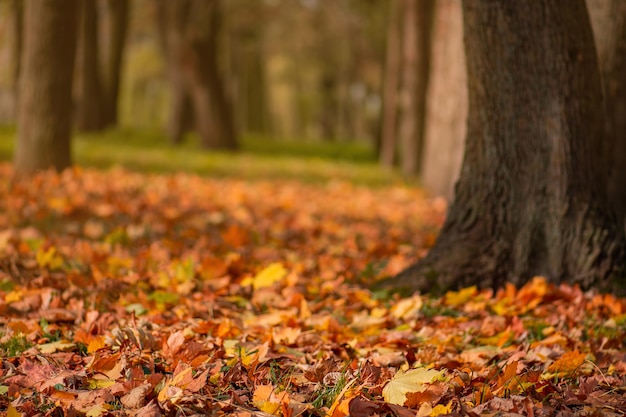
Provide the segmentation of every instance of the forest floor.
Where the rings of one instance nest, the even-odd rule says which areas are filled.
[[[368,284],[397,272],[425,253],[432,244],[445,215],[445,204],[393,179],[386,187],[357,184],[348,180],[204,177],[189,173],[141,173],[124,169],[75,168],[59,174],[44,173],[28,180],[14,180],[10,164],[0,164],[0,414],[10,416],[190,416],[194,415],[281,416],[460,416],[535,415],[624,416],[626,405],[626,300],[604,294],[586,293],[568,286],[554,286],[538,277],[519,290],[511,286],[495,291],[468,288],[437,298],[422,293],[406,297],[369,291]]]

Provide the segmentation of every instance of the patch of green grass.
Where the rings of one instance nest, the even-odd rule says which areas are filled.
[[[32,347],[32,344],[27,340],[25,336],[14,336],[2,343],[0,343],[0,356],[5,357],[14,357],[19,355],[23,352]]]
[[[157,173],[188,172],[205,176],[247,179],[292,179],[307,182],[323,182],[336,179],[372,186],[382,186],[405,181],[398,173],[379,168],[373,151],[366,144],[349,142],[333,143],[273,139],[249,135],[242,138],[239,152],[201,150],[195,135],[189,135],[186,142],[179,146],[173,146],[161,132],[135,131],[119,129],[96,134],[76,133],[73,142],[73,159],[76,165],[106,169],[117,166],[137,171]],[[12,161],[15,129],[10,127],[0,127],[0,160]]]

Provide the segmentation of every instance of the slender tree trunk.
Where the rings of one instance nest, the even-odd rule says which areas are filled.
[[[466,132],[468,106],[466,65],[463,43],[463,20],[460,0],[437,0],[434,20],[431,70],[427,98],[426,123],[424,137],[424,151],[421,177],[423,185],[431,194],[444,197],[449,201],[453,199],[454,185],[458,178],[461,166]]]
[[[470,105],[464,159],[455,199],[439,237],[427,257],[392,280],[396,286],[435,292],[474,284],[486,287],[497,287],[507,282],[520,284],[536,275],[542,275],[554,282],[566,282],[623,292],[625,257],[623,232],[612,215],[604,188],[606,181],[601,85],[593,39],[584,0],[509,1],[505,0],[466,0],[463,4]]]
[[[118,101],[124,52],[128,28],[129,14],[129,0],[108,0],[107,7],[109,27],[108,36],[108,48],[106,56],[104,72],[104,84],[105,108],[103,114],[103,121],[106,126],[113,126],[117,125],[118,115]]]
[[[78,129],[84,131],[98,131],[103,129],[105,125],[103,117],[104,103],[101,81],[99,55],[98,26],[98,14],[97,5],[94,0],[82,0],[82,12],[79,47],[80,53],[80,65],[81,73],[77,78],[78,84],[78,106],[76,120]]]
[[[221,16],[219,0],[178,0],[174,2],[162,0],[160,6],[165,29],[165,37],[164,41],[170,66],[170,78],[173,82],[173,100],[176,107],[172,113],[176,117],[171,124],[171,133],[177,134],[183,129],[175,129],[185,125],[189,118],[186,113],[188,96],[193,110],[193,119],[203,147],[215,149],[236,149],[237,142],[231,105],[226,95],[218,66],[218,36]]]
[[[19,80],[21,69],[21,57],[23,46],[23,29],[24,13],[23,0],[12,0],[12,25],[13,33],[12,56],[12,62],[13,66],[12,71],[14,94],[15,111],[17,116],[18,100]]]
[[[183,52],[182,39],[180,32],[187,19],[188,7],[185,2],[176,3],[166,0],[157,0],[157,15],[159,42],[166,62],[168,79],[170,87],[170,111],[167,128],[167,133],[173,144],[182,144],[186,133],[191,132],[194,126],[193,109],[187,79],[180,64],[183,60]]]
[[[399,132],[400,142],[402,146],[402,154],[401,163],[403,172],[408,175],[417,174],[421,169],[425,112],[426,91],[428,83],[430,63],[430,36],[432,23],[433,5],[433,0],[404,0],[403,49],[402,92],[402,111]]]
[[[621,0],[587,0],[598,52],[600,68],[602,73],[605,108],[607,114],[606,127],[607,142],[610,143],[607,160],[611,160],[608,187],[609,197],[618,216],[622,221],[626,221],[626,2]]]
[[[401,32],[401,0],[390,0],[389,5],[390,9],[387,29],[383,91],[383,109],[380,152],[379,158],[382,165],[387,167],[391,167],[395,164],[396,150],[398,99],[398,86],[400,66]]]
[[[15,170],[17,174],[29,174],[42,169],[53,168],[62,169],[70,165],[71,159],[70,155],[72,71],[74,61],[77,30],[78,4],[77,0],[25,0],[24,42],[19,89],[18,129],[15,156]]]
[[[218,36],[221,25],[221,0],[195,0],[194,7],[194,14],[203,18],[201,22],[196,21],[196,26],[188,36],[188,48],[189,58],[184,67],[191,83],[191,97],[194,104],[196,127],[201,138],[202,147],[215,149],[219,148],[232,149],[237,148],[237,142],[231,104],[227,96],[219,69],[218,62],[219,53],[218,42]]]

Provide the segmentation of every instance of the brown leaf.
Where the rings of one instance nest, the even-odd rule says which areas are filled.
[[[143,408],[146,404],[148,399],[148,393],[152,390],[152,386],[149,384],[143,384],[133,389],[124,396],[120,398],[120,402],[126,407],[133,409]]]

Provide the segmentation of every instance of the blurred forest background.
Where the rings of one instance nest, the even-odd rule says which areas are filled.
[[[229,0],[225,1],[105,0],[81,0],[73,84],[73,127],[80,132],[95,132],[117,127],[125,131],[162,132],[174,143],[181,143],[188,133],[197,132],[202,148],[235,149],[245,139],[275,143],[331,143],[349,147],[353,159],[378,160],[383,166],[398,166],[406,177],[422,173],[428,187],[449,198],[462,153],[466,100],[460,3],[456,0],[427,1],[405,0]],[[24,9],[22,0],[0,0],[0,124],[13,125],[16,121],[16,95],[20,68],[20,53],[24,48]],[[206,106],[206,99],[221,103],[215,114]],[[447,138],[436,141],[427,138]]]

